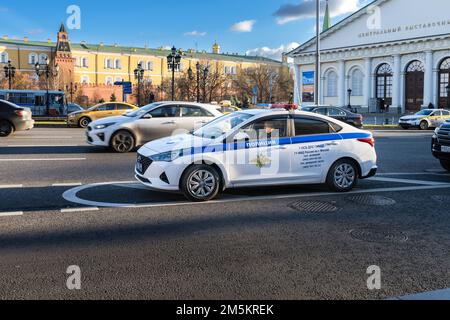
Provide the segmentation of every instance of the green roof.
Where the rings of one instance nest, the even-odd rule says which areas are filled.
[[[158,56],[167,56],[171,50],[148,48],[130,47],[111,45],[90,44],[84,43],[70,43],[72,51],[92,51],[104,53],[113,53]],[[250,62],[248,63],[262,62],[272,64],[280,64],[283,62],[259,56],[253,56],[229,54],[219,54],[197,51],[198,52],[183,51],[183,55],[186,57],[196,59],[217,60],[239,62]],[[55,42],[35,41],[29,41],[13,39],[0,39],[0,44],[8,44],[26,46],[46,47],[55,48],[56,44]]]

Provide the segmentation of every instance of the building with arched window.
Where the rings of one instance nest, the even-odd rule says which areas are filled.
[[[450,1],[432,0],[412,4],[410,0],[376,0],[323,32],[321,36],[321,71],[319,77],[311,76],[315,70],[315,53],[316,39],[313,38],[286,55],[294,59],[295,85],[295,99],[296,103],[312,104],[311,99],[304,101],[303,90],[311,90],[311,80],[305,85],[305,74],[310,74],[310,78],[318,78],[319,88],[317,95],[320,103],[344,106],[348,104],[348,89],[352,90],[351,103],[362,111],[377,111],[380,102],[388,106],[390,112],[411,113],[430,106],[437,107],[447,107],[447,97],[450,87],[450,13]],[[309,91],[309,97],[317,94]]]

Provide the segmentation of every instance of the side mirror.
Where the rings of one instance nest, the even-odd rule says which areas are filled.
[[[250,139],[249,135],[244,132],[241,131],[239,132],[235,135],[233,139],[235,140],[233,141],[246,141],[250,140]]]
[[[149,113],[145,114],[142,118],[143,119],[152,119],[153,118],[151,114]]]

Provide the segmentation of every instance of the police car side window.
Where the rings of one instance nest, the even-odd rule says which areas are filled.
[[[323,134],[327,134],[331,133],[332,129],[330,127],[329,123],[324,121],[314,119],[306,118],[300,118],[296,117],[294,120],[295,124],[295,136],[318,135]]]
[[[287,117],[278,117],[276,118],[267,118],[254,122],[243,128],[239,131],[246,133],[250,140],[266,140],[276,138],[283,138],[288,136],[288,121]]]

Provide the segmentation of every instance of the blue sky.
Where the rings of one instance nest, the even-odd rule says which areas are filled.
[[[92,43],[118,44],[122,45],[159,47],[175,45],[184,49],[193,48],[209,50],[215,39],[221,44],[223,52],[249,53],[276,57],[281,51],[307,40],[314,35],[314,20],[312,16],[313,0],[178,0],[168,1],[136,0],[132,1],[78,0],[67,1],[33,0],[0,0],[0,33],[11,37],[22,38],[26,36],[34,40],[55,39],[55,35],[60,23],[68,18],[66,11],[69,5],[78,5],[81,10],[81,30],[70,30],[71,40],[75,42],[86,41]],[[333,22],[337,22],[370,0],[329,0],[332,7]]]

